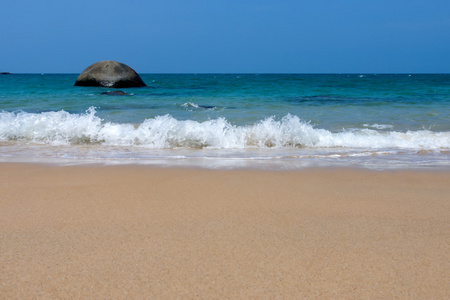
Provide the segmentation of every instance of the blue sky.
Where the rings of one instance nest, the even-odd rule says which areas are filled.
[[[18,73],[79,73],[90,64],[102,60],[116,60],[127,64],[140,73],[351,73],[450,73],[450,0],[444,0],[219,0],[166,0],[162,1],[144,0],[110,1],[82,0],[75,1],[57,0],[0,0],[0,35],[2,42],[0,49],[0,70]]]

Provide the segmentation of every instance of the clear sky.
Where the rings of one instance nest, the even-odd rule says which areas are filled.
[[[116,60],[129,65],[139,73],[372,73],[450,73],[450,0],[202,0],[79,0],[75,1],[59,0],[0,0],[1,7],[0,16],[0,70],[18,73],[79,73],[92,63],[102,60]]]

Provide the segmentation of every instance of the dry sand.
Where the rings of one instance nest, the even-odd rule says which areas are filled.
[[[121,167],[56,167],[40,165],[2,163],[0,169],[0,299],[110,298],[215,299],[284,298],[339,299],[450,299],[450,172],[383,172],[335,169],[312,169],[294,172],[186,170],[182,169],[160,169],[133,166]]]

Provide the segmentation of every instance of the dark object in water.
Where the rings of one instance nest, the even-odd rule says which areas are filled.
[[[205,105],[198,105],[199,108],[208,109],[212,109],[217,108],[215,106]]]
[[[131,95],[129,94],[124,92],[124,91],[119,90],[117,91],[103,92],[100,94],[105,95],[114,96],[118,96]]]
[[[137,73],[133,69],[126,65],[115,61],[100,61],[89,66],[79,75],[75,83],[75,86],[95,86],[116,88],[142,87],[146,85]]]
[[[0,74],[3,75],[8,75],[12,73],[8,72],[1,72]]]

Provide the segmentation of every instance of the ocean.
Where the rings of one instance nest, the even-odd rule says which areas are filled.
[[[106,95],[101,93],[118,90],[109,88],[73,86],[78,74],[0,74],[0,162],[38,162],[62,164],[139,164],[220,169],[251,168],[275,170],[293,170],[308,167],[359,167],[373,169],[400,169],[407,168],[450,169],[450,74],[139,74],[148,87],[120,89],[128,95]]]

